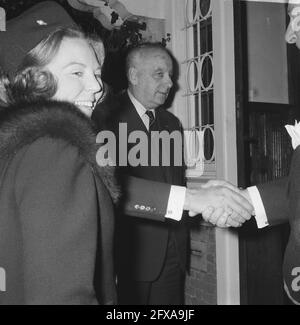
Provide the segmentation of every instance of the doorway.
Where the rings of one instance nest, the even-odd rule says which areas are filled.
[[[237,138],[238,168],[238,180],[239,186],[245,187],[287,176],[292,152],[291,141],[284,127],[285,124],[294,124],[294,120],[300,117],[299,111],[300,77],[300,61],[299,52],[294,45],[285,45],[283,36],[288,19],[286,12],[286,5],[282,3],[273,3],[234,1],[235,47],[236,77]],[[241,304],[254,305],[283,305],[288,303],[283,288],[281,267],[285,248],[289,233],[289,225],[270,227],[258,230],[254,217],[239,230],[240,262],[240,288]],[[274,28],[275,24],[277,29],[281,25],[280,33]],[[268,57],[268,51],[273,54]],[[251,40],[255,43],[254,49]],[[255,34],[255,30],[260,32]]]

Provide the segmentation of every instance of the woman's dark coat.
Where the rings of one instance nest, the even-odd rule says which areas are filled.
[[[70,104],[54,102],[42,102],[5,108],[0,115],[0,269],[5,276],[5,292],[0,286],[0,304],[115,304],[115,289],[112,256],[114,223],[112,199],[117,199],[118,191],[115,185],[112,172],[108,167],[100,168],[96,162],[96,141],[90,120]]]

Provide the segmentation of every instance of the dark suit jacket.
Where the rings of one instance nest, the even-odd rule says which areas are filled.
[[[290,225],[290,235],[284,256],[283,269],[284,283],[287,293],[292,300],[300,305],[300,147],[297,147],[293,155],[289,176],[290,177],[258,186],[270,225],[274,225],[288,221]]]
[[[126,187],[125,196],[123,202],[123,209],[126,215],[160,221],[165,221],[165,217],[167,210],[168,200],[171,188],[171,184],[165,183],[161,181],[153,181],[142,178],[131,176],[129,175],[126,180]],[[92,119],[98,132],[101,131],[111,130],[115,132],[116,125],[123,109],[123,106],[118,97],[108,91],[105,100],[100,103],[93,112]],[[142,206],[150,207],[150,210],[143,209],[139,208]],[[156,191],[152,191],[154,187]]]
[[[184,176],[185,168],[172,166],[166,167],[161,166],[155,167],[147,166],[121,167],[121,173],[124,183],[125,199],[123,208],[117,219],[116,246],[116,261],[119,274],[135,280],[144,281],[152,281],[156,279],[161,271],[166,254],[167,245],[170,234],[175,237],[179,254],[180,265],[185,269],[187,248],[187,230],[184,216],[182,222],[171,221],[164,218],[166,211],[171,185],[185,185]],[[113,120],[110,128],[118,135],[118,123],[126,123],[128,135],[134,131],[143,131],[148,137],[148,132],[126,92],[119,96],[118,103],[112,116]],[[181,131],[181,126],[177,118],[162,108],[158,108],[156,112],[156,122],[155,131]],[[128,153],[136,144],[128,144]],[[175,154],[171,152],[171,158]],[[142,217],[137,218],[131,216]]]
[[[297,147],[293,155],[290,171],[287,195],[288,199],[288,217],[290,225],[290,236],[285,253],[283,267],[283,272],[286,290],[291,299],[299,304],[300,304],[300,147]]]

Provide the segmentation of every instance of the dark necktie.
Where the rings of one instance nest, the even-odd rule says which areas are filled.
[[[145,114],[149,117],[149,129],[150,131],[154,123],[155,119],[153,112],[149,110],[147,110]]]

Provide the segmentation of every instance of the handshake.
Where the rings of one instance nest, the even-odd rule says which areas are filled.
[[[249,220],[254,213],[254,209],[249,195],[247,190],[242,190],[225,181],[212,180],[196,189],[192,189],[188,188],[186,194],[184,209],[189,211],[189,215],[192,217],[201,213],[204,220],[222,228],[231,227],[239,227],[247,220]]]

